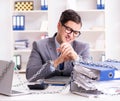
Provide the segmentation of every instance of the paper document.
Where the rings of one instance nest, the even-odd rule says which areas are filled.
[[[48,79],[46,79],[45,78],[44,83],[53,84],[66,84],[70,82],[70,77],[66,76],[55,76]]]

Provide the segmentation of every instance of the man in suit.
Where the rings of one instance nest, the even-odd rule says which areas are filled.
[[[80,42],[75,40],[76,38],[80,36],[81,33],[80,30],[82,26],[82,24],[81,17],[73,10],[69,9],[64,11],[63,11],[60,17],[57,27],[58,30],[53,37],[40,40],[33,43],[33,48],[27,65],[26,74],[26,78],[30,81],[35,81],[39,79],[43,79],[48,78],[52,76],[61,76],[59,75],[66,76],[70,76],[74,66],[74,64],[82,60],[83,61],[87,61],[87,60],[89,57],[89,45],[86,43]],[[37,74],[36,76],[33,74]],[[32,78],[32,79],[29,78],[33,77]]]

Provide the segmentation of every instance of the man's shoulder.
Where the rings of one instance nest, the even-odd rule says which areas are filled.
[[[41,45],[51,42],[49,41],[53,41],[53,38],[51,37],[43,39],[41,39],[36,41],[37,44],[43,44]]]
[[[75,40],[74,43],[74,45],[79,46],[89,46],[89,43],[80,41]]]

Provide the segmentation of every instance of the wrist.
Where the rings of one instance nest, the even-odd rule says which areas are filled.
[[[54,67],[57,68],[57,67],[59,63],[60,62],[56,59],[55,61],[54,59]]]
[[[54,61],[51,60],[49,61],[51,66],[54,67]]]
[[[81,56],[77,56],[77,57],[73,62],[73,64],[78,64],[82,61],[82,57]]]

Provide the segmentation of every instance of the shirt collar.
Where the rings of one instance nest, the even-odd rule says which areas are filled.
[[[55,41],[56,49],[60,47],[60,45],[57,40],[55,36]],[[59,55],[58,51],[57,54],[58,55]]]
[[[55,43],[57,49],[58,47],[59,49],[60,45],[57,40],[55,36]]]

